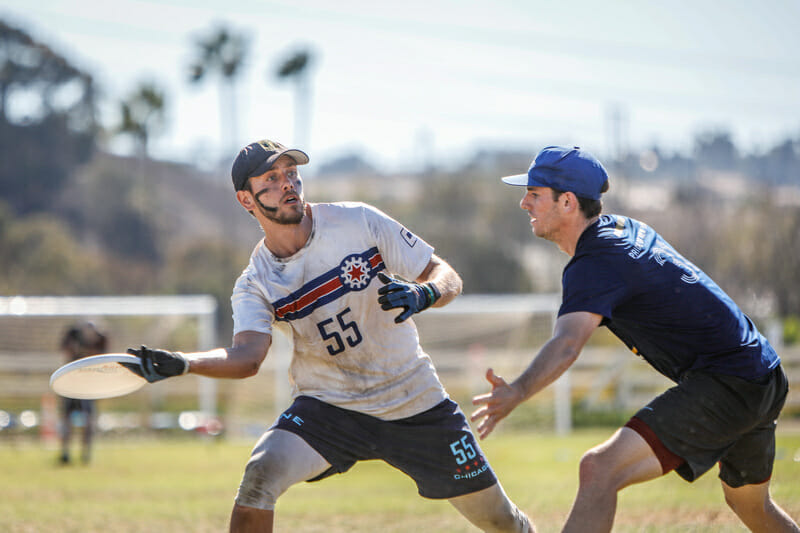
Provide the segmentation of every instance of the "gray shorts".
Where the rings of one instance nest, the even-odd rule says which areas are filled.
[[[667,390],[634,415],[649,427],[664,447],[685,461],[674,470],[682,477],[692,482],[719,462],[720,466],[719,478],[732,487],[763,483],[771,477],[775,451],[775,426],[788,392],[788,383],[783,369],[779,366],[758,382],[751,382],[738,377],[700,372],[690,372],[678,385]]]

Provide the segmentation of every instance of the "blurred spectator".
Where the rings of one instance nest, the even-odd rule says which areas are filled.
[[[82,439],[81,458],[84,465],[90,461],[93,436],[95,425],[96,412],[94,400],[84,400],[63,397],[61,401],[61,449],[60,462],[67,465],[70,461],[70,443],[73,427],[83,427]],[[102,332],[91,322],[82,322],[74,325],[67,329],[62,339],[60,348],[68,362],[92,355],[106,353],[107,349],[107,339],[106,334]]]

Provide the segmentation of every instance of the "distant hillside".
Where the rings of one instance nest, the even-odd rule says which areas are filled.
[[[100,152],[89,164],[82,168],[64,191],[62,211],[79,210],[83,212],[99,209],[98,205],[93,205],[98,193],[95,188],[104,188],[115,175],[128,182],[122,192],[111,190],[103,194],[107,201],[112,201],[110,194],[129,194],[136,208],[152,216],[162,245],[169,247],[180,246],[199,239],[220,240],[236,245],[252,247],[262,235],[256,222],[241,207],[235,199],[229,176],[204,171],[182,164],[117,156]],[[84,236],[91,235],[93,227],[84,227]]]

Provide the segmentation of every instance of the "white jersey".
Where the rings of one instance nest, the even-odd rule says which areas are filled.
[[[411,318],[397,325],[393,320],[403,309],[381,310],[377,289],[382,285],[376,274],[382,270],[412,281],[420,275],[432,257],[433,248],[381,211],[362,202],[310,204],[313,226],[306,246],[288,258],[276,258],[261,241],[254,249],[248,266],[237,280],[232,297],[234,332],[253,331],[271,334],[273,325],[286,328],[293,341],[293,356],[289,371],[294,396],[310,396],[339,407],[390,420],[408,417],[429,409],[447,397],[430,359],[421,348],[416,327]]]

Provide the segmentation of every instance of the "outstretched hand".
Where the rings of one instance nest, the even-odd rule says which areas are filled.
[[[480,420],[477,427],[477,431],[481,439],[488,436],[499,422],[504,418],[520,403],[524,400],[522,394],[500,376],[495,374],[491,367],[486,371],[486,378],[492,387],[491,392],[476,396],[472,400],[473,405],[482,405],[470,416],[473,422]]]
[[[384,311],[396,308],[403,308],[402,312],[394,318],[395,323],[401,323],[411,316],[433,305],[440,296],[435,287],[430,283],[421,284],[413,282],[405,282],[391,277],[380,271],[377,276],[384,285],[378,289],[379,296],[378,301]]]
[[[159,349],[150,349],[143,345],[138,349],[128,349],[127,353],[139,357],[141,361],[141,368],[134,365],[125,365],[126,367],[145,378],[148,382],[153,383],[170,377],[182,375],[188,372],[189,366],[188,360],[179,352],[171,352]]]

